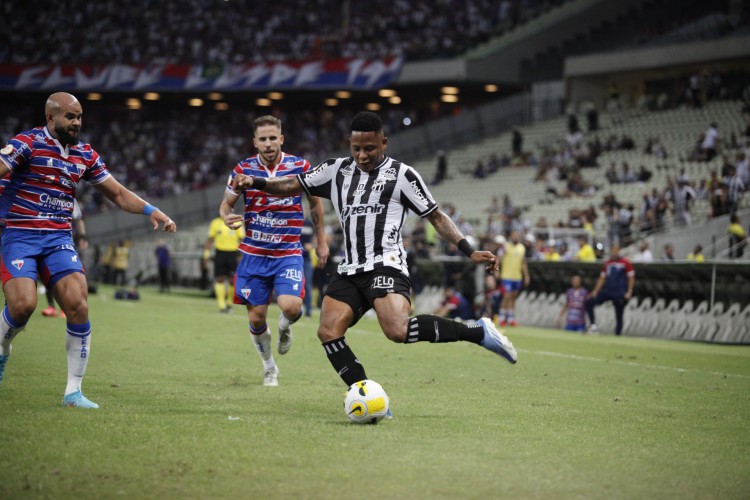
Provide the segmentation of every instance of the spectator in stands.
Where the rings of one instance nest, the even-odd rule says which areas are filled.
[[[512,133],[512,152],[514,157],[518,157],[522,155],[523,151],[523,135],[518,129],[514,129]]]
[[[653,262],[654,258],[652,253],[649,247],[649,243],[645,240],[640,243],[638,253],[634,256],[633,262],[638,263],[649,263]]]
[[[485,178],[487,174],[486,173],[485,167],[483,162],[480,158],[477,162],[473,171],[473,177],[477,179],[481,179]]]
[[[593,247],[588,241],[588,237],[584,235],[578,236],[579,249],[574,258],[575,261],[584,262],[592,262],[596,261],[596,255]]]
[[[686,258],[688,261],[698,263],[705,263],[705,257],[703,253],[702,245],[698,244],[694,248],[693,252],[689,253]]]
[[[432,181],[432,185],[437,185],[444,181],[447,177],[447,169],[448,171],[447,158],[445,153],[443,149],[439,149],[436,153],[437,159],[437,164],[435,176]]]
[[[730,218],[730,224],[727,229],[729,236],[729,244],[730,248],[729,257],[731,259],[739,259],[743,257],[744,253],[744,248],[746,245],[746,234],[745,230],[741,224],[737,214],[733,214]]]
[[[674,248],[673,244],[669,243],[667,243],[664,247],[664,253],[661,260],[667,262],[673,262],[675,261],[674,254]]]
[[[670,195],[673,207],[673,220],[676,226],[688,226],[692,224],[691,209],[691,202],[696,199],[696,194],[686,180],[680,180],[673,187],[668,194]]]
[[[627,162],[622,162],[622,169],[619,175],[618,180],[621,183],[631,183],[637,181],[637,174],[631,170]]]
[[[432,313],[438,316],[463,320],[475,320],[475,316],[470,301],[452,286],[447,286],[444,291],[444,299],[440,306]]]
[[[736,158],[736,165],[735,163],[736,172],[746,189],[750,186],[750,162],[745,152],[738,152]]]
[[[646,183],[652,178],[653,174],[650,170],[647,169],[644,165],[640,165],[637,175],[637,181],[641,183]]]
[[[596,284],[590,296],[586,301],[586,308],[590,323],[589,332],[594,333],[599,332],[596,325],[594,307],[608,301],[612,301],[615,311],[616,324],[615,335],[621,335],[623,327],[623,319],[625,304],[633,295],[635,280],[635,272],[629,260],[619,255],[620,245],[613,245],[610,249],[610,258],[605,262]]]
[[[718,125],[714,122],[712,122],[706,131],[703,136],[703,140],[701,144],[702,159],[707,162],[711,161],[716,156],[718,144],[720,140],[718,129]]]
[[[566,292],[566,300],[559,314],[557,321],[557,327],[561,329],[563,317],[567,314],[564,330],[571,331],[586,332],[586,307],[585,307],[588,291],[582,287],[582,283],[580,275],[576,274],[571,277],[571,286]]]
[[[735,166],[730,166],[728,175],[724,179],[724,183],[726,186],[726,197],[728,212],[730,215],[734,215],[738,209],[743,192],[746,186],[745,185],[737,174]]]

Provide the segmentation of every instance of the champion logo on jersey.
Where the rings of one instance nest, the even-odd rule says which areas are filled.
[[[19,270],[21,270],[24,264],[24,260],[20,259],[16,259],[11,262],[11,264]]]
[[[244,288],[240,290],[245,299],[248,299],[251,293],[251,289],[248,289]]]

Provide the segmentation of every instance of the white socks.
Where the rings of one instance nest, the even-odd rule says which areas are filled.
[[[265,371],[274,367],[275,363],[272,353],[271,344],[271,336],[269,328],[265,325],[265,327],[261,334],[256,333],[252,327],[250,327],[251,337],[262,361],[264,370]]]
[[[68,367],[68,377],[65,391],[65,395],[71,394],[79,390],[88,362],[91,338],[91,333],[90,322],[84,324],[80,325],[75,325],[68,323],[67,327],[66,344]]]
[[[11,343],[15,336],[23,330],[26,325],[19,325],[11,319],[7,306],[5,306],[0,315],[0,356],[9,356],[11,353]]]

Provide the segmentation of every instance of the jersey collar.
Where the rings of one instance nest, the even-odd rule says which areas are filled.
[[[278,163],[269,168],[263,163],[262,158],[260,154],[257,155],[258,160],[258,164],[267,174],[269,178],[274,178],[278,170],[279,165],[284,162],[284,158],[288,155],[282,151],[280,155],[280,158]]]
[[[67,158],[69,153],[69,147],[66,145],[64,148],[62,145],[49,131],[47,126],[44,126],[44,130],[46,137],[52,140],[59,149],[61,154],[63,158]]]

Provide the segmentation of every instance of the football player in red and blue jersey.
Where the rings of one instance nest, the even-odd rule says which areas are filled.
[[[586,328],[586,314],[585,303],[589,292],[582,286],[581,277],[578,275],[573,275],[571,279],[571,287],[566,292],[566,299],[557,321],[558,327],[562,327],[562,318],[567,314],[564,330],[568,331],[576,331],[585,332]]]
[[[308,171],[311,165],[306,159],[284,153],[281,148],[284,142],[281,122],[278,118],[268,115],[257,118],[253,124],[254,137],[253,142],[259,153],[242,161],[235,166],[228,180],[228,186],[220,206],[220,215],[228,227],[235,229],[245,224],[245,237],[239,248],[243,256],[235,275],[235,303],[247,305],[251,337],[261,358],[264,371],[264,386],[277,386],[279,371],[271,352],[271,333],[267,323],[268,306],[275,290],[280,311],[277,351],[283,355],[289,351],[292,341],[291,325],[301,317],[304,294],[304,265],[300,240],[304,218],[301,193],[291,196],[273,196],[254,188],[235,190],[231,185],[237,175],[268,178],[293,177]],[[325,264],[329,254],[323,220],[323,205],[320,198],[309,195],[308,200],[317,243],[316,250],[321,268]],[[240,195],[244,195],[244,211],[243,215],[232,212]]]
[[[77,186],[84,179],[120,208],[130,213],[147,215],[155,231],[161,224],[166,232],[176,232],[176,225],[168,216],[120,184],[109,172],[104,162],[90,145],[79,140],[82,121],[82,106],[73,95],[62,92],[50,95],[45,106],[46,125],[17,134],[0,151],[0,177],[10,174],[0,197],[0,219],[5,221],[1,249],[0,272],[6,304],[0,315],[0,383],[11,352],[11,342],[24,328],[37,305],[36,279],[38,274],[47,288],[51,288],[67,319],[66,347],[68,366],[68,378],[63,400],[64,407],[98,408],[97,404],[84,397],[80,388],[91,350],[91,327],[88,316],[87,284],[83,268],[72,237],[73,210]]]
[[[619,255],[620,249],[619,245],[613,244],[610,250],[610,257],[605,263],[591,295],[586,301],[586,308],[590,321],[589,332],[594,333],[598,332],[595,320],[594,307],[607,301],[612,301],[615,311],[616,322],[615,335],[621,335],[623,327],[624,306],[632,296],[635,282],[635,273],[632,263],[627,259]]]

